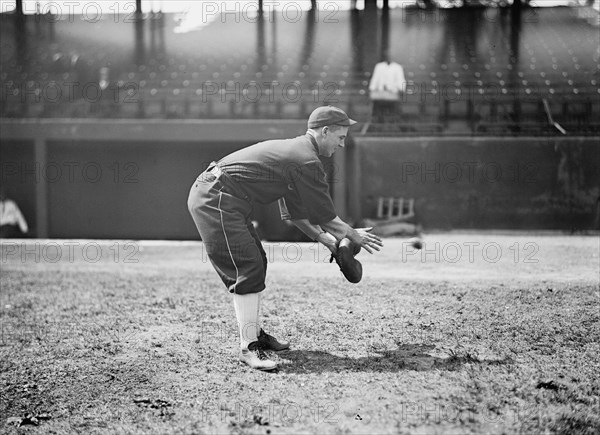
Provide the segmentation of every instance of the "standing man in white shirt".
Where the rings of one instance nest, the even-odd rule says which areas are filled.
[[[372,121],[376,123],[384,123],[389,120],[397,120],[400,109],[399,105],[401,98],[401,94],[406,91],[406,81],[403,68],[400,64],[390,61],[388,52],[385,52],[382,61],[376,64],[371,79],[369,86],[370,96],[373,104]]]

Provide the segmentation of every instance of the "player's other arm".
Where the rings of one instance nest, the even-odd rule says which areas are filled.
[[[320,226],[311,224],[308,219],[297,219],[291,221],[294,225],[311,239],[317,241],[325,246],[333,253],[337,251],[336,244],[337,241],[335,237],[327,232]]]
[[[293,208],[297,217],[293,218],[292,214],[288,208],[288,205],[285,198],[280,198],[278,203],[282,220],[288,220],[312,240],[318,241],[324,245],[334,254],[337,250],[337,239],[318,225],[311,224],[308,218],[302,217],[307,214],[305,210],[298,209],[298,204],[293,201],[294,197],[290,197],[290,204]]]

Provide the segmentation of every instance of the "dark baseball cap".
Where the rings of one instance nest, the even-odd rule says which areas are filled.
[[[333,106],[321,106],[314,110],[309,117],[308,122],[308,128],[318,128],[330,125],[347,126],[351,126],[357,123],[357,122],[349,118],[347,114],[342,110]]]

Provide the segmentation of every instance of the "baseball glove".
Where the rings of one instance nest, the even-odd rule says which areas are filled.
[[[362,277],[362,264],[354,257],[361,251],[361,246],[344,237],[338,244],[336,253],[331,255],[330,264],[335,259],[341,271],[347,280],[352,283],[358,283]]]

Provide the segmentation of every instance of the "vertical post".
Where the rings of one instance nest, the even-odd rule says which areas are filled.
[[[390,13],[389,8],[383,8],[381,15],[381,20],[380,51],[380,61],[392,61],[389,55],[390,39]]]
[[[272,17],[272,27],[271,25],[272,31],[272,37],[271,42],[272,46],[271,49],[272,57],[274,61],[274,64],[277,64],[277,40],[278,42],[277,35],[277,14],[273,10]]]
[[[47,164],[47,155],[46,142],[43,137],[39,136],[35,138],[34,147],[34,163],[40,167],[40,177],[35,187],[36,233],[36,237],[41,238],[48,238],[48,189],[47,182],[43,175]]]
[[[364,6],[365,10],[377,10],[377,0],[364,0]]]
[[[378,197],[377,209],[377,213],[376,215],[378,219],[383,218],[383,208],[384,198],[382,197]]]
[[[413,216],[414,214],[414,198],[410,198],[408,202],[408,210],[406,214],[410,216]]]
[[[365,68],[372,69],[375,64],[380,61],[380,53],[379,49],[380,45],[381,29],[380,30],[381,25],[376,0],[365,0],[364,9],[361,14],[361,26],[364,31],[361,36],[364,44],[364,56],[363,60]]]
[[[29,52],[28,41],[29,37],[26,18],[24,14],[23,2],[22,0],[17,2],[15,12],[16,13],[15,26],[13,37],[14,37],[14,46],[16,50],[16,55],[18,64],[22,65],[26,62],[25,57]],[[50,29],[52,29],[54,25],[50,24]],[[36,17],[36,24],[38,21],[39,17]]]
[[[333,179],[333,197],[335,205],[335,208],[339,216],[343,219],[347,219],[347,208],[346,193],[347,179],[346,156],[344,152],[339,153],[335,153],[333,157],[333,169],[332,173]]]
[[[135,19],[134,28],[135,35],[134,36],[135,43],[134,44],[134,58],[138,66],[142,65],[146,62],[145,43],[145,32],[144,28],[145,24],[143,19],[140,13],[136,11],[136,15]],[[152,28],[151,32],[151,36],[154,43],[154,37],[155,33]],[[153,18],[151,21],[151,26],[154,27],[155,20]]]
[[[141,15],[142,13],[142,0],[136,0],[136,13],[137,15]]]
[[[393,211],[394,207],[395,199],[394,197],[388,197],[387,202],[388,205],[387,214],[386,218],[391,219],[393,216]]]
[[[359,144],[351,137],[348,146],[348,154],[347,158],[348,164],[348,175],[347,180],[349,184],[349,189],[347,199],[353,221],[357,224],[362,218],[361,195],[361,165]]]

